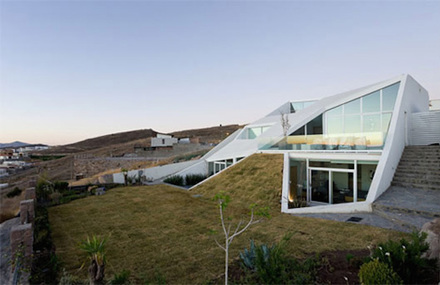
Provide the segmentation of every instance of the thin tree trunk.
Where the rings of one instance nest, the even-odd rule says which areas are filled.
[[[225,253],[226,251],[225,258],[225,285],[229,284],[228,283],[228,252],[229,248],[228,244],[228,240],[226,238],[226,245],[225,249],[226,247]]]

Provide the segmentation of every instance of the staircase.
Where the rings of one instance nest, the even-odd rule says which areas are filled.
[[[396,171],[392,182],[392,186],[397,186],[407,188],[414,188],[426,190],[440,190],[440,145],[435,145],[433,146],[408,146],[406,147]]]
[[[373,213],[392,222],[396,225],[398,230],[409,231],[420,230],[424,223],[428,222],[435,218],[440,217],[440,146],[408,146],[406,147],[396,171],[390,188],[373,203]]]

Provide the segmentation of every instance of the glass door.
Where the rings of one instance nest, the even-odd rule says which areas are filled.
[[[313,170],[312,168],[311,173],[311,200],[313,201],[326,203],[330,203],[329,195],[330,191],[329,171],[323,170]]]
[[[331,171],[332,179],[332,204],[345,203],[354,201],[354,188],[353,173],[347,172],[341,172]]]

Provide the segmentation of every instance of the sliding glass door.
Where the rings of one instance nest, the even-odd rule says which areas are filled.
[[[314,202],[318,202],[332,204],[344,203],[349,202],[353,202],[357,200],[357,193],[355,177],[355,169],[319,168],[309,168],[310,184],[310,200]]]

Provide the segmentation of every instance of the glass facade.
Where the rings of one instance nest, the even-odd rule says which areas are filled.
[[[269,126],[260,126],[256,127],[253,127],[245,128],[243,132],[240,137],[240,139],[251,139],[251,140],[256,138],[266,131],[271,127]]]
[[[294,113],[298,111],[308,107],[315,103],[316,102],[314,99],[313,101],[309,101],[295,102],[291,102],[290,111],[292,113]]]
[[[331,204],[358,202],[365,201],[377,166],[377,161],[353,161],[309,160],[308,165],[306,159],[290,159],[290,184],[288,209],[294,208],[299,205],[298,201],[304,201]]]
[[[364,96],[333,108],[325,112],[321,115],[315,118],[286,137],[276,144],[264,143],[259,149],[310,150],[380,150],[382,149],[386,139],[400,83],[400,82],[394,84],[373,92]]]

